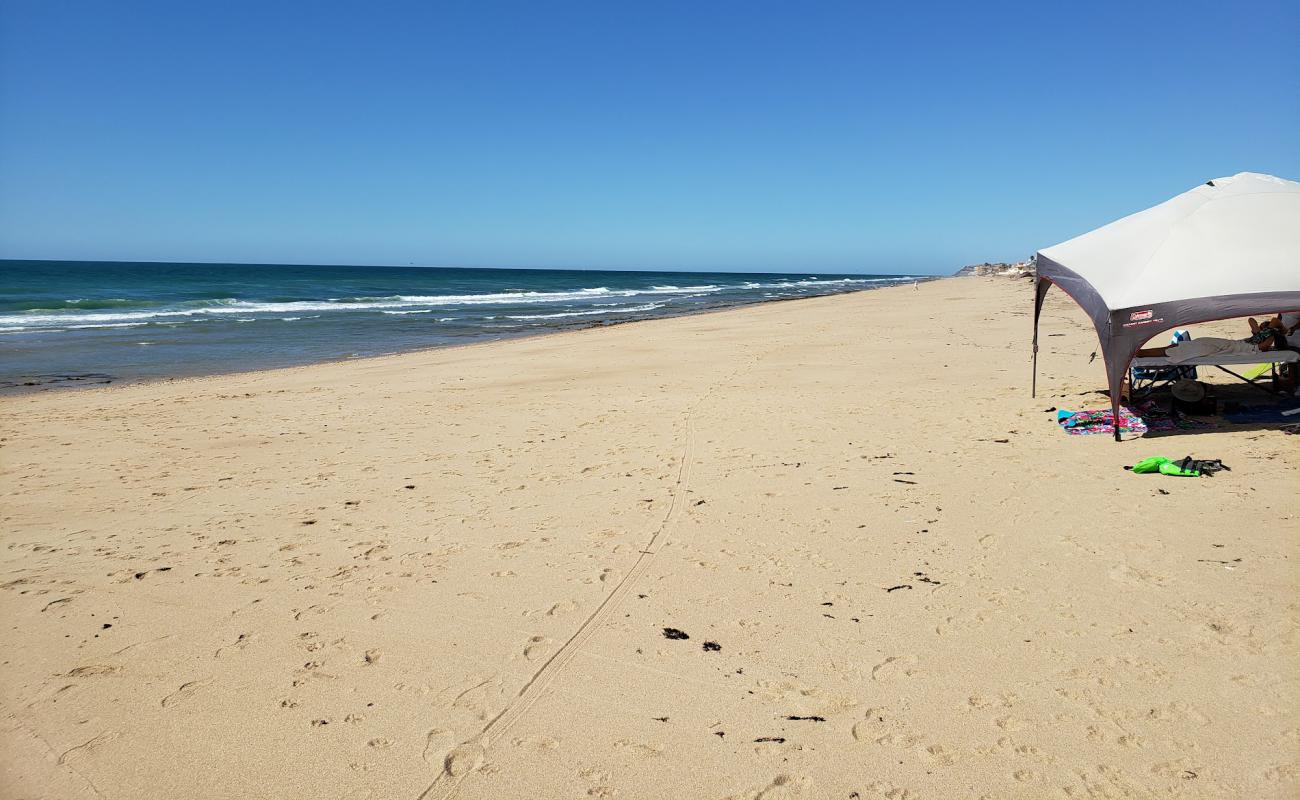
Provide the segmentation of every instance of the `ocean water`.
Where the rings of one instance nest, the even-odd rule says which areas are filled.
[[[760,302],[858,290],[916,280],[904,275],[770,274],[417,268],[403,267],[20,261],[0,261],[0,391],[22,391],[279,367],[453,345],[703,311]]]

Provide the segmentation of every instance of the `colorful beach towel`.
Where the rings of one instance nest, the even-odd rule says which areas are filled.
[[[1057,421],[1070,435],[1113,434],[1115,429],[1112,411],[1100,409],[1074,412],[1062,409],[1057,412]],[[1125,407],[1120,406],[1121,430],[1139,435],[1146,433],[1148,428],[1143,419]]]
[[[1142,436],[1151,430],[1156,432],[1210,427],[1211,423],[1182,416],[1175,418],[1153,401],[1147,400],[1132,409],[1125,406],[1120,406],[1120,431]],[[1112,414],[1108,408],[1079,411],[1058,410],[1057,421],[1070,435],[1113,434],[1115,430]]]

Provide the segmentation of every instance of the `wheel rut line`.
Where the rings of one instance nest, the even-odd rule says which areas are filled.
[[[449,800],[456,795],[465,777],[472,773],[474,769],[460,770],[457,759],[477,764],[495,737],[505,732],[528,711],[572,660],[578,651],[594,634],[619,605],[661,550],[658,546],[665,533],[670,530],[685,505],[684,498],[689,485],[695,446],[695,416],[700,407],[711,398],[719,384],[714,384],[688,408],[684,422],[684,439],[678,473],[674,482],[669,507],[628,572],[558,650],[547,659],[502,711],[492,718],[478,734],[462,743],[447,756],[444,768],[417,800]],[[738,367],[726,380],[730,380],[742,370]]]

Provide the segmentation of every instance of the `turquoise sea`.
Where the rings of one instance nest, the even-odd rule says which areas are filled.
[[[698,312],[765,301],[859,290],[915,280],[905,275],[869,275],[483,269],[398,267],[35,261],[0,261],[0,390],[21,391],[248,370],[367,356]]]

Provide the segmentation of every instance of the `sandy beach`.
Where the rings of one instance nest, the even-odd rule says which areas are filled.
[[[1082,312],[1056,291],[1045,307],[1038,398],[1028,396],[1031,284],[999,278],[965,278],[490,344],[266,372],[11,397],[2,399],[1,794],[4,798],[1048,798],[1287,798],[1299,791],[1297,437],[1245,425],[1125,441],[1064,435],[1048,408],[1105,405],[1095,336]],[[1121,468],[1149,455],[1223,459],[1233,470],[1200,480],[1129,474]]]

